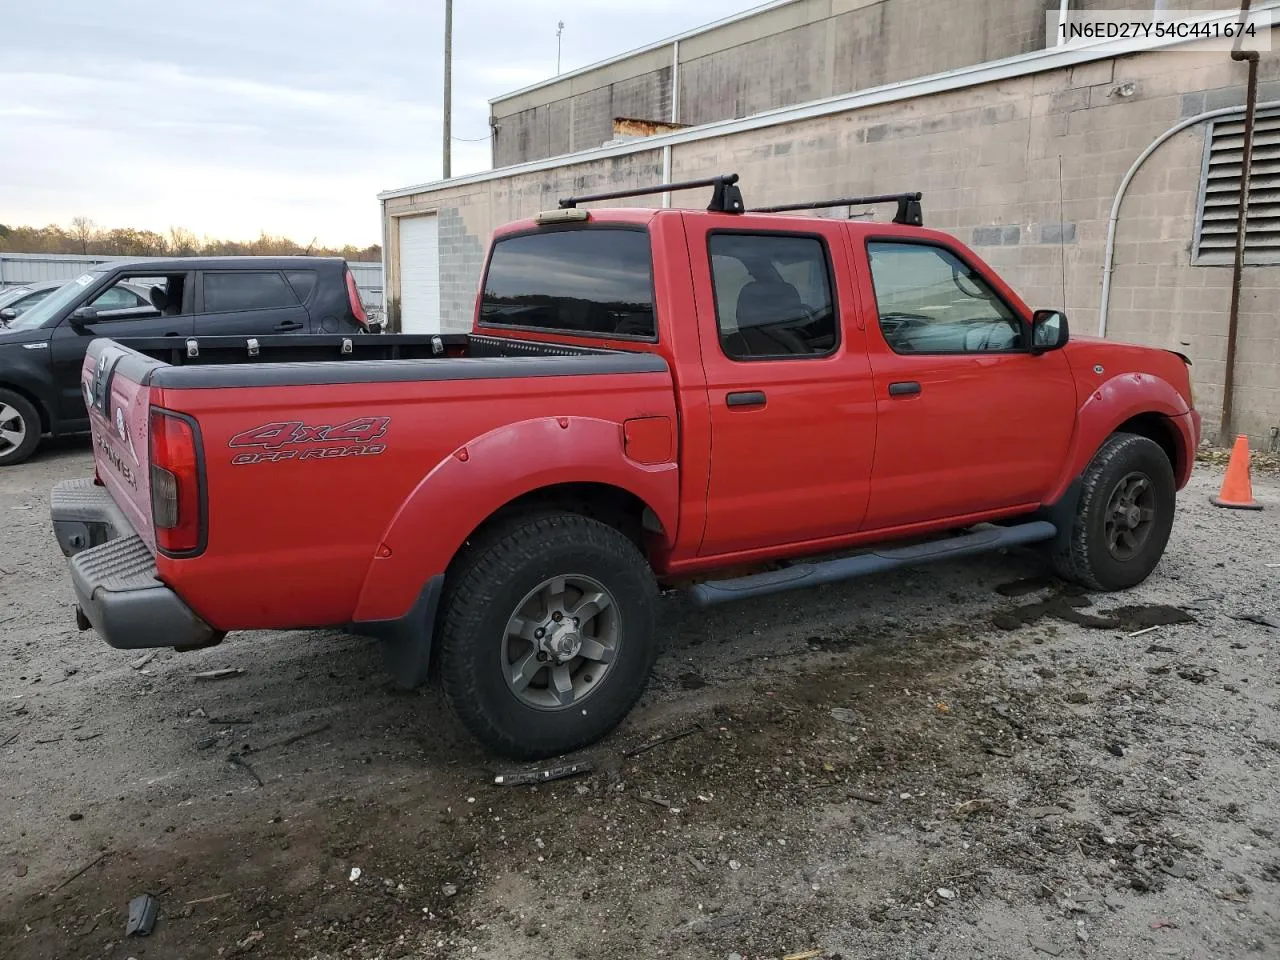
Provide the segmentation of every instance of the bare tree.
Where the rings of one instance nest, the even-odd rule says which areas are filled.
[[[94,239],[97,232],[96,224],[89,218],[80,215],[71,221],[70,235],[80,246],[80,254],[88,254],[88,243]]]

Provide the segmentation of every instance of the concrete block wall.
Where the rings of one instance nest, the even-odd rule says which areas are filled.
[[[775,127],[673,146],[672,179],[681,180],[736,170],[750,206],[848,194],[922,189],[926,224],[958,236],[1008,280],[1032,306],[1066,307],[1076,333],[1094,334],[1097,329],[1108,215],[1122,176],[1147,145],[1199,105],[1241,102],[1245,69],[1223,53],[1159,52],[1107,60]],[[1145,164],[1131,183],[1119,218],[1108,337],[1178,350],[1192,357],[1197,400],[1212,435],[1221,404],[1231,267],[1191,265],[1190,256],[1206,129],[1197,125],[1166,142]],[[661,152],[654,150],[387,201],[389,215],[427,202],[456,208],[467,229],[458,241],[474,252],[497,224],[554,206],[556,197],[575,191],[616,188],[661,180]],[[1236,427],[1264,446],[1280,420],[1280,266],[1247,268],[1242,299],[1237,374]],[[465,330],[472,313],[461,301],[448,306],[447,327]],[[1280,81],[1280,58],[1263,57],[1263,89]],[[457,282],[474,290],[480,275],[472,252]],[[674,195],[675,206],[705,206],[705,190]],[[455,255],[441,238],[442,261]],[[394,259],[387,284],[395,290]]]
[[[1045,46],[1046,10],[1058,8],[1055,0],[797,0],[681,40],[677,122],[695,125],[730,119],[1038,50]],[[665,46],[493,102],[490,115],[495,127],[493,166],[500,167],[595,148],[611,139],[614,116],[670,121],[673,48]],[[1169,9],[1214,9],[1222,5],[1216,0],[1169,0]],[[1113,9],[1112,0],[1073,0],[1074,9]]]

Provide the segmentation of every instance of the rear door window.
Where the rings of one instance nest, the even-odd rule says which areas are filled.
[[[638,230],[600,228],[541,232],[502,239],[495,244],[486,275],[481,306],[482,324],[539,329],[569,334],[656,340],[651,253],[648,233]]]
[[[298,305],[298,298],[280,273],[276,272],[243,271],[231,273],[204,273],[203,278],[203,290],[204,294],[203,313],[213,313],[273,309]]]

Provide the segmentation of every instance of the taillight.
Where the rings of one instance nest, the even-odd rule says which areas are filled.
[[[199,436],[194,421],[184,415],[153,407],[150,413],[150,478],[152,515],[157,547],[163,553],[170,556],[190,556],[203,551],[205,530],[203,477]]]
[[[368,327],[368,318],[360,297],[358,288],[351,270],[345,269],[345,278],[351,311],[356,321],[363,327]]]

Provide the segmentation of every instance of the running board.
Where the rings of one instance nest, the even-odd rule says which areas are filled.
[[[1047,521],[1034,521],[1006,527],[990,526],[956,537],[897,547],[886,547],[870,552],[821,562],[797,564],[781,569],[728,580],[710,581],[695,585],[690,591],[693,602],[701,607],[744,598],[762,596],[855,578],[893,569],[1052,539],[1058,533],[1055,525]]]

